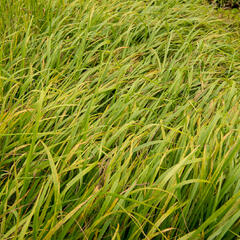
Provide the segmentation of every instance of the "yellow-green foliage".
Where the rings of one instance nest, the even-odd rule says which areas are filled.
[[[240,239],[240,64],[239,19],[226,16],[201,0],[100,0],[0,0],[0,240],[33,240],[139,240],[203,240]]]

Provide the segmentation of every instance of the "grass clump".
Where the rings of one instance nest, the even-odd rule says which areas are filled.
[[[1,0],[0,45],[0,142],[1,150],[0,173],[0,217],[1,239],[208,239],[235,239],[239,237],[240,227],[239,217],[240,213],[240,96],[239,92],[240,66],[239,19],[221,16],[210,6],[199,1],[157,1],[122,1],[110,0],[96,1],[63,0],[33,1],[21,0],[13,2]]]

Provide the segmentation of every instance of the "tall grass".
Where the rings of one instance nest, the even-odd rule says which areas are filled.
[[[235,239],[240,237],[240,90],[240,61],[239,18],[223,15],[201,1],[154,0],[150,1],[85,0],[11,1],[1,0],[0,9],[0,155],[0,239],[130,239]]]

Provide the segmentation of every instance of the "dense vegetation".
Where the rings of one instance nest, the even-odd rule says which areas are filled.
[[[150,1],[136,0],[41,0],[37,1],[25,0],[12,1],[0,0],[0,155],[0,239],[147,239],[238,239],[240,229],[240,67],[239,12],[216,10],[205,1],[155,0]]]
[[[240,0],[207,0],[211,3],[212,3],[216,4],[218,7],[222,7],[235,8],[239,8],[240,6]]]

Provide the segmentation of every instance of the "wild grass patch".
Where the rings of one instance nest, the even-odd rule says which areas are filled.
[[[193,239],[239,239],[240,193],[240,105],[239,83],[240,73],[239,18],[227,16],[200,1],[127,1],[95,1],[64,0],[44,1],[1,1],[0,8],[0,154],[0,217],[1,239]]]

